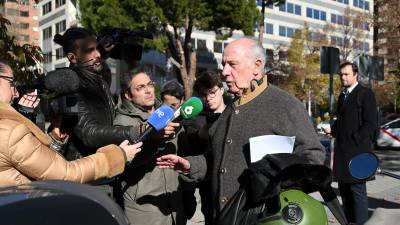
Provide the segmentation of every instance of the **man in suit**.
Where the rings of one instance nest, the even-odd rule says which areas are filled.
[[[342,198],[343,206],[347,219],[349,223],[360,224],[364,224],[368,218],[368,200],[365,181],[360,181],[354,178],[349,174],[348,165],[351,159],[360,152],[370,152],[376,127],[377,110],[375,98],[374,94],[371,89],[362,86],[357,82],[358,74],[358,69],[356,65],[350,62],[346,62],[340,65],[340,75],[343,90],[339,97],[337,111],[337,119],[332,126],[332,129],[326,129],[325,132],[336,138],[333,167],[334,179],[338,182],[340,194]]]

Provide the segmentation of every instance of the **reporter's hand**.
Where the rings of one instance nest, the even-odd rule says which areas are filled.
[[[323,128],[324,132],[326,136],[332,138],[331,128],[329,127],[327,128]]]
[[[190,167],[190,162],[187,160],[179,156],[173,154],[170,154],[162,156],[158,158],[157,159],[156,163],[160,169],[173,169],[179,173],[188,174]]]
[[[175,138],[177,130],[179,129],[180,125],[179,123],[171,122],[164,128],[163,133],[163,137],[167,139]]]
[[[135,156],[137,153],[141,151],[141,148],[140,148],[143,144],[142,142],[138,142],[138,143],[131,145],[129,145],[129,141],[128,140],[124,140],[119,146],[120,147],[123,149],[127,157],[127,161],[131,161]]]
[[[39,105],[40,99],[37,94],[37,93],[36,89],[35,91],[28,93],[24,94],[20,99],[18,103],[19,105],[32,109],[34,109]]]

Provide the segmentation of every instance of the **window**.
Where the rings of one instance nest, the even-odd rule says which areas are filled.
[[[301,6],[296,4],[290,3],[287,3],[279,5],[279,10],[283,12],[287,12],[292,14],[301,15]]]
[[[23,29],[28,29],[29,27],[29,23],[12,23],[12,26],[16,27],[14,28]]]
[[[29,11],[20,11],[20,16],[23,17],[29,17]]]
[[[64,56],[63,48],[62,47],[57,49],[56,50],[56,60],[63,58]]]
[[[340,15],[332,14],[331,15],[331,22],[337,24],[342,25],[349,26],[349,22],[348,18]]]
[[[334,1],[345,4],[349,4],[349,0],[334,0]]]
[[[269,1],[267,1],[265,6],[268,8],[273,9],[273,3]],[[265,0],[257,0],[256,2],[257,6],[262,6],[262,2]]]
[[[50,52],[44,53],[43,54],[43,62],[46,63],[51,63],[52,61],[52,55],[51,51]]]
[[[265,32],[268,34],[273,34],[273,24],[267,23],[265,25]]]
[[[42,6],[42,15],[45,15],[51,11],[51,1],[47,3]]]
[[[51,26],[44,29],[43,30],[43,40],[45,40],[52,37],[52,27]]]
[[[283,26],[279,26],[279,35],[285,37],[292,37],[295,31],[296,33],[297,29],[292,28]]]
[[[368,1],[362,0],[353,0],[353,6],[363,9],[368,10],[370,10],[370,5]]]
[[[66,30],[66,21],[64,20],[55,24],[56,29],[56,33],[60,33]]]
[[[57,8],[65,4],[65,0],[56,0],[55,3],[55,7]]]
[[[208,49],[207,48],[206,44],[206,40],[201,39],[197,39],[197,49],[204,50]]]
[[[214,52],[218,53],[222,53],[223,51],[223,47],[221,46],[223,46],[222,42],[218,41],[214,41]]]
[[[326,21],[326,13],[325,11],[309,8],[307,8],[307,17],[316,19]]]
[[[297,15],[301,15],[301,6],[299,5],[295,5],[295,14]]]
[[[342,47],[344,46],[343,38],[335,36],[331,36],[331,45]]]
[[[19,35],[17,36],[19,40],[23,41],[27,41],[25,42],[29,41],[29,35]]]

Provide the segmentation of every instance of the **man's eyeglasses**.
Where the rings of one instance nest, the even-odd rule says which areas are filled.
[[[0,75],[0,78],[2,78],[8,81],[12,87],[15,87],[16,85],[16,80],[12,77]]]
[[[147,88],[154,88],[155,85],[154,82],[150,81],[149,83],[141,85],[138,85],[138,86],[134,88],[137,92],[141,92],[145,90]]]
[[[220,88],[214,88],[216,89],[212,89],[204,93],[201,93],[201,97],[205,97],[204,98],[208,96],[212,98],[213,98],[215,97],[217,92],[219,89]]]

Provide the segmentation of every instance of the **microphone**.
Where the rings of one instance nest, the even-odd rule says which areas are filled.
[[[79,90],[79,78],[75,71],[69,68],[61,68],[50,72],[45,76],[44,81],[45,88],[53,92],[57,95],[65,95],[73,93]]]
[[[147,120],[147,123],[151,126],[145,130],[134,142],[135,143],[142,141],[145,137],[149,135],[152,130],[159,131],[166,127],[169,122],[171,122],[174,117],[174,113],[173,109],[165,105],[163,105],[160,107],[151,114]]]
[[[199,98],[195,97],[190,97],[186,102],[182,104],[179,108],[174,114],[174,121],[179,121],[183,119],[190,119],[195,117],[203,110],[203,106],[202,102]]]

